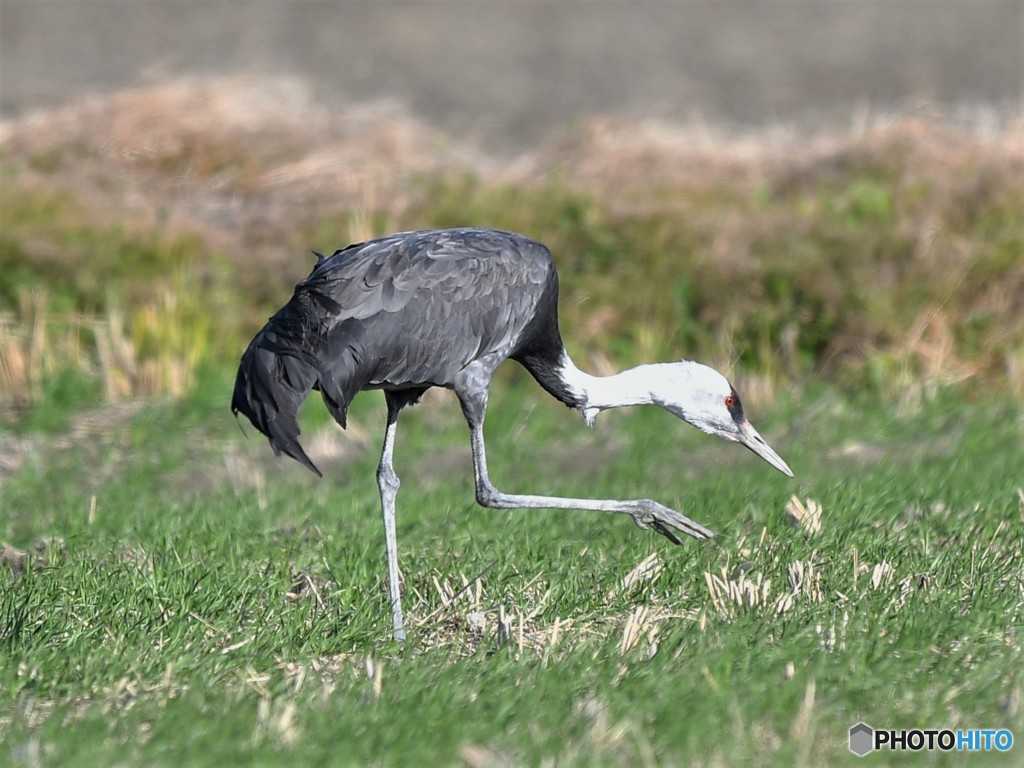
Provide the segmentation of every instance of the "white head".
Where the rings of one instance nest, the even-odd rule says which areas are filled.
[[[562,360],[558,370],[561,385],[565,391],[563,402],[574,405],[581,411],[587,424],[593,426],[597,415],[605,409],[653,403],[659,405],[704,432],[741,443],[783,473],[791,477],[793,473],[785,462],[763,439],[745,418],[739,396],[725,377],[710,367],[689,361],[638,366],[611,376],[593,376],[579,370],[566,355]]]
[[[653,366],[660,370],[650,383],[652,401],[706,433],[741,443],[783,473],[791,477],[793,473],[785,462],[764,440],[745,417],[739,395],[724,376],[710,367],[689,361]]]

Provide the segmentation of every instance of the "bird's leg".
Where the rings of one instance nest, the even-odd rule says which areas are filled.
[[[401,602],[396,529],[396,516],[395,503],[400,481],[393,467],[393,453],[397,422],[400,406],[387,395],[387,424],[381,457],[377,472],[377,480],[380,493],[385,533],[389,585],[393,622],[394,639],[402,642],[405,638],[404,623]]]
[[[499,491],[489,480],[483,432],[483,419],[471,419],[467,413],[470,428],[477,500],[482,506],[499,509],[530,508],[568,509],[615,512],[627,514],[633,517],[635,523],[642,528],[653,528],[676,544],[682,544],[675,531],[700,539],[713,538],[715,534],[676,511],[649,499],[615,500],[586,499],[533,495],[510,494]]]

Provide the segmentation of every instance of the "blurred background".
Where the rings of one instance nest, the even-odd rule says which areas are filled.
[[[401,2],[299,0],[292,2],[153,0],[3,0],[1,109],[8,116],[28,108],[53,106],[86,93],[108,93],[144,82],[185,75],[210,77],[243,72],[297,78],[307,84],[316,103],[333,108],[389,100],[452,137],[505,153],[523,152],[584,119],[611,116],[705,122],[719,129],[794,123],[846,125],[855,116],[923,104],[981,113],[1016,109],[1024,89],[1024,14],[1020,0],[942,0],[925,5],[915,0],[781,0],[722,0],[561,2],[556,0]]]
[[[750,380],[756,398],[811,380],[887,392],[983,382],[1022,392],[1024,152],[1024,1],[852,1],[517,2],[189,2],[173,0],[3,0],[0,4],[0,146],[3,160],[0,405],[13,415],[46,398],[47,381],[106,400],[192,391],[202,364],[234,360],[245,341],[309,268],[309,248],[328,249],[393,229],[469,224],[516,228],[551,244],[563,269],[565,323],[574,353],[599,370],[654,357],[700,356]]]

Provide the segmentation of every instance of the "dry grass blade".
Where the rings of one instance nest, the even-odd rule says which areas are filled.
[[[821,528],[822,509],[820,504],[812,499],[807,499],[806,503],[794,495],[787,504],[785,509],[793,524],[800,527],[809,535],[813,535],[819,532]]]
[[[453,590],[446,580],[443,585],[438,579],[436,575],[432,576],[434,586],[441,600],[442,605],[417,622],[417,626],[426,626],[450,607],[452,603],[459,599],[472,588],[477,591],[476,598],[473,602],[473,606],[479,606],[483,578],[499,561],[492,561],[472,578],[468,579],[462,574],[463,585],[458,590]]]
[[[872,589],[877,590],[889,582],[892,578],[895,569],[886,561],[882,562],[875,564],[871,570],[871,583]]]
[[[765,579],[760,572],[750,578],[745,571],[731,578],[723,568],[718,575],[705,571],[704,576],[713,607],[724,618],[732,618],[741,613],[746,613],[769,604],[772,583],[770,579]]]
[[[610,590],[607,595],[607,599],[611,599],[618,593],[625,593],[636,585],[647,582],[653,583],[660,575],[664,566],[660,559],[659,553],[655,551],[636,566],[623,577],[615,590]]]
[[[89,366],[82,344],[82,318],[76,313],[52,314],[49,297],[45,289],[33,288],[22,293],[17,309],[13,312],[0,313],[0,406],[22,406],[40,399],[43,382],[61,366],[78,370],[87,370]]]
[[[506,614],[505,605],[499,606],[496,631],[497,645],[500,647],[504,646],[512,636],[512,623],[510,619]]]
[[[658,645],[656,641],[658,626],[658,622],[663,619],[665,615],[647,606],[638,606],[627,616],[619,646],[619,653],[624,655],[636,647],[642,637],[646,636],[649,646],[647,657],[652,657],[657,651]]]
[[[632,611],[628,616],[625,624],[619,646],[619,652],[623,655],[636,646],[645,623],[649,610],[646,606],[639,606]]]

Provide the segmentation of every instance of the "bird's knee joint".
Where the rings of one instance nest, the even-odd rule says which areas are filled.
[[[400,479],[391,467],[378,467],[377,474],[378,485],[382,488],[393,493],[397,492],[401,484]]]

